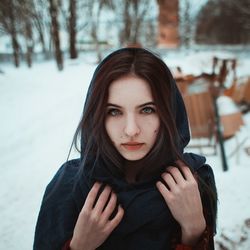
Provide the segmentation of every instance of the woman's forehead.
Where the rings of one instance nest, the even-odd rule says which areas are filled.
[[[143,79],[136,76],[130,75],[129,75],[118,79],[112,82],[109,88],[109,95],[108,102],[117,102],[121,103],[126,101],[127,102],[134,102],[132,103],[139,102],[152,102],[153,100],[151,89],[148,82]]]

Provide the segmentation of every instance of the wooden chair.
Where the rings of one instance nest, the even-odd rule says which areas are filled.
[[[215,85],[217,83],[221,88],[225,88],[225,84],[226,80],[229,76],[230,75],[232,75],[232,82],[231,86],[233,86],[233,84],[236,80],[236,69],[237,63],[236,59],[222,59],[217,57],[213,57],[212,75],[217,77],[214,78],[215,81],[214,82]]]
[[[237,76],[236,78],[236,71],[237,63],[236,59],[221,59],[217,57],[213,57],[212,66],[212,72],[210,73],[206,73],[204,72],[197,76],[196,75],[196,79],[201,79],[207,85],[207,89],[211,89],[209,90],[213,92],[217,92],[219,93],[214,93],[215,95],[219,95],[224,91],[233,92],[231,91],[235,88]],[[226,88],[226,84],[224,84],[228,82],[230,82],[230,87]]]
[[[241,128],[244,124],[242,114],[240,111],[229,114],[221,115],[220,118],[220,123],[222,128],[222,132],[224,141],[225,141],[233,137],[235,138],[236,144],[235,148],[234,148],[228,156],[228,158],[232,157],[233,155],[237,153],[244,144],[248,138],[249,137],[245,137],[240,143],[237,136],[237,134]],[[239,154],[237,154],[236,157],[237,162],[239,162]]]
[[[176,82],[177,86],[179,90],[182,95],[186,95],[188,92],[189,85],[195,81],[196,78],[197,77],[191,74],[183,74],[183,73],[180,67],[176,67],[176,68],[172,70],[172,73]]]
[[[210,92],[203,92],[199,93],[190,94],[183,96],[184,101],[188,116],[191,133],[191,139],[192,137],[191,144],[188,146],[198,148],[202,153],[202,148],[213,148],[213,154],[216,154],[216,140],[215,119],[214,108],[212,98]]]
[[[250,79],[249,77],[246,83],[246,87],[244,93],[243,102],[244,102],[249,105],[250,105]]]
[[[234,101],[236,103],[243,108],[242,109],[242,110],[244,113],[250,110],[250,78],[241,78],[237,80],[237,84],[234,89],[232,93],[224,93],[224,95],[231,97]]]
[[[244,124],[241,112],[236,112],[234,113],[223,115],[220,116],[220,119],[222,127],[223,137],[225,140],[230,138],[234,136],[240,129],[243,124],[244,126]]]

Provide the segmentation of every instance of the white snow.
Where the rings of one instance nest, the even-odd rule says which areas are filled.
[[[1,157],[0,162],[0,249],[13,249],[26,250],[32,248],[35,225],[44,189],[55,172],[66,159],[76,127],[80,118],[87,88],[96,65],[92,63],[95,59],[95,55],[83,57],[75,61],[66,60],[64,72],[58,72],[53,61],[35,64],[31,70],[24,66],[17,70],[11,65],[1,63],[0,68],[4,73],[0,75],[0,115],[1,119],[0,146]],[[246,154],[244,148],[250,145],[249,129],[250,125],[250,112],[244,115],[245,126],[239,131],[237,138],[233,138],[225,142],[225,146],[229,169],[226,173],[222,169],[219,146],[215,156],[208,156],[207,161],[214,169],[219,198],[218,223],[216,241],[225,246],[229,250],[250,250],[250,195],[249,191],[250,163],[250,156]],[[181,66],[185,73],[194,73],[198,74],[202,71],[211,72],[211,60],[213,52],[205,52],[192,55],[182,55],[167,59],[167,63],[172,66],[177,65]],[[238,71],[239,75],[249,75],[250,59],[239,58]],[[237,140],[244,143],[232,157],[228,156],[235,150]],[[71,158],[77,157],[77,152],[72,152]],[[227,102],[222,99],[223,104],[228,108]],[[217,250],[221,249],[217,245]]]
[[[234,113],[239,112],[239,109],[235,103],[230,97],[226,96],[219,96],[217,99],[217,105],[219,108],[219,115],[225,115]]]

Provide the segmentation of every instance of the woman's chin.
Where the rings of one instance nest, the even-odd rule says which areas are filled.
[[[124,159],[130,161],[138,161],[144,158],[146,154],[144,153],[134,152],[132,153],[123,153],[121,154]]]

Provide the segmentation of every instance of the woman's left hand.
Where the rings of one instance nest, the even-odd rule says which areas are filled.
[[[185,166],[182,162],[178,161],[179,168],[170,166],[166,168],[166,172],[162,173],[162,178],[165,183],[158,181],[156,185],[159,191],[162,195],[176,221],[180,224],[182,232],[182,243],[189,245],[194,245],[202,234],[206,227],[206,222],[204,217],[203,210],[198,184],[189,167]]]

